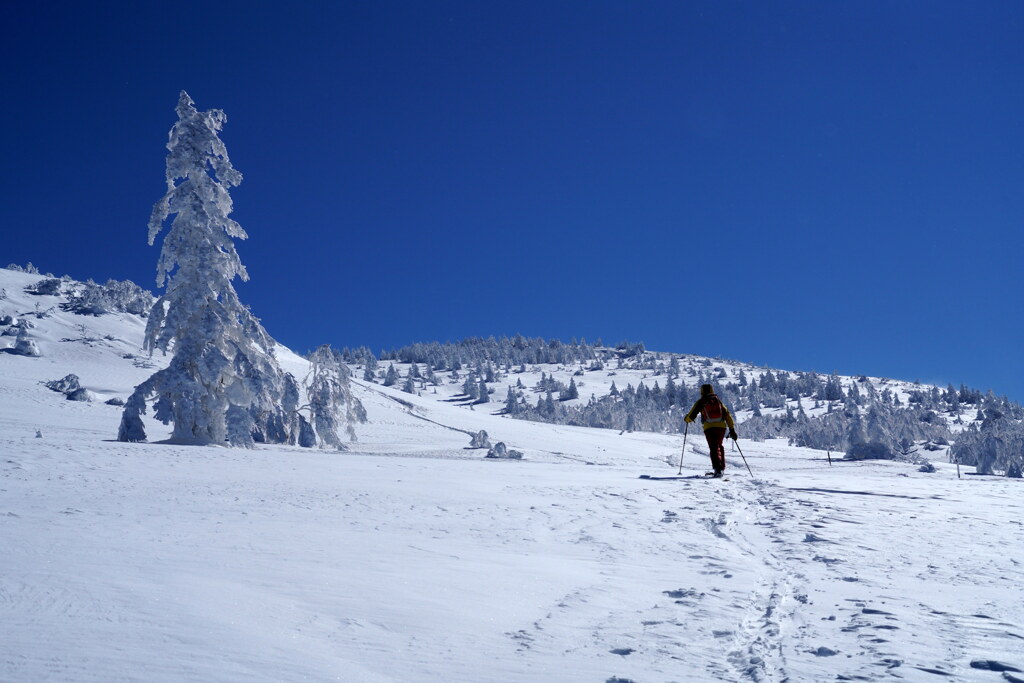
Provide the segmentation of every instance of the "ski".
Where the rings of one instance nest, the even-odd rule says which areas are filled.
[[[702,480],[715,479],[715,477],[708,475],[694,474],[696,475],[668,476],[658,476],[644,474],[639,475],[639,479],[654,481],[679,480]],[[727,477],[720,478],[725,481],[729,481]]]
[[[656,476],[645,474],[643,474],[638,476],[641,479],[657,481],[668,480],[681,480],[704,479],[704,476],[700,475],[663,476]]]

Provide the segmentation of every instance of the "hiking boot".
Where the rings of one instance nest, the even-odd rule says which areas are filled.
[[[714,472],[713,477],[716,478],[721,478],[725,475],[723,470],[717,470],[717,468]]]

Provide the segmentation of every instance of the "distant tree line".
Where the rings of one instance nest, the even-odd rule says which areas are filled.
[[[614,361],[620,364],[628,359],[643,356],[646,351],[642,342],[636,343],[625,340],[612,347],[605,347],[601,338],[592,344],[585,339],[573,339],[567,343],[556,339],[528,338],[521,335],[510,337],[473,337],[454,342],[416,343],[395,349],[381,351],[378,357],[367,347],[343,348],[339,353],[346,362],[363,365],[370,364],[375,371],[378,361],[422,364],[434,371],[459,371],[466,367],[476,368],[488,364],[511,371],[517,368],[525,372],[526,366],[543,364],[570,365],[583,364],[594,370],[604,369],[604,363]]]
[[[792,445],[835,451],[850,459],[869,458],[923,460],[950,447],[949,454],[959,463],[976,466],[980,472],[1002,472],[1016,477],[1024,467],[1024,408],[1018,404],[965,386],[900,388],[883,380],[880,386],[863,376],[852,380],[810,372],[789,372],[744,366],[732,375],[712,359],[647,352],[642,343],[623,342],[612,348],[575,340],[567,344],[558,341],[517,337],[470,338],[450,343],[419,343],[382,353],[380,360],[423,365],[426,369],[403,381],[391,366],[387,372],[367,370],[364,377],[382,375],[384,384],[400,384],[407,392],[441,382],[439,373],[449,373],[449,380],[461,382],[466,401],[489,402],[487,385],[509,373],[524,371],[528,365],[552,364],[578,368],[574,375],[614,368],[647,370],[654,382],[621,388],[613,384],[607,396],[591,396],[584,404],[574,401],[580,394],[574,378],[567,384],[543,372],[535,387],[524,386],[521,380],[507,389],[501,412],[515,418],[553,423],[630,431],[683,432],[683,417],[698,396],[697,385],[710,383],[730,409],[747,417],[739,426],[741,437],[757,440],[784,438]],[[341,350],[342,359],[377,369],[377,359],[365,348]]]
[[[418,343],[381,353],[380,361],[394,360],[398,362],[427,364],[436,371],[460,369],[464,366],[473,366],[488,362],[499,365],[517,367],[521,365],[556,364],[573,364],[597,359],[600,342],[592,346],[585,340],[566,343],[554,339],[528,338],[517,335],[513,337],[468,338],[457,342],[437,343]]]

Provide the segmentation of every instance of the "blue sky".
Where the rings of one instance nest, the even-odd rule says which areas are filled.
[[[1020,306],[1024,162],[1024,4],[1016,2],[715,2],[422,2],[2,3],[0,9],[5,105],[2,111],[1,262],[26,262],[83,279],[129,278],[152,289],[158,250],[146,245],[146,221],[163,188],[164,147],[179,90],[186,89],[201,109],[221,108],[229,115],[222,137],[245,180],[233,193],[236,217],[251,237],[238,248],[252,278],[238,292],[277,339],[303,352],[321,343],[382,348],[418,341],[521,333],[529,336],[646,341],[647,348],[716,355],[778,367],[968,384],[1024,401]]]

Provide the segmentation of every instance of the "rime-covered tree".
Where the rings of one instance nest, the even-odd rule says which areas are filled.
[[[143,344],[148,351],[174,352],[171,363],[138,386],[125,404],[118,440],[139,442],[147,437],[141,419],[148,401],[155,398],[154,416],[165,424],[174,422],[172,440],[179,443],[252,446],[255,440],[294,441],[297,428],[294,379],[281,371],[274,356],[274,341],[240,300],[232,285],[233,278],[249,279],[235,249],[234,240],[248,237],[240,225],[229,217],[233,205],[228,190],[241,182],[242,176],[230,163],[225,145],[217,136],[227,118],[221,110],[198,111],[189,95],[182,90],[177,107],[178,121],[170,131],[166,164],[167,193],[155,204],[149,222],[149,242],[152,246],[169,216],[175,215],[163,242],[157,270],[157,286],[167,288],[151,309]]]
[[[564,401],[577,399],[579,396],[578,389],[575,383],[574,378],[570,378],[570,383],[568,387],[560,391],[559,400]]]
[[[519,415],[522,411],[518,393],[514,391],[513,387],[509,385],[507,392],[504,409],[506,414],[514,416]]]
[[[471,374],[467,374],[466,378],[462,386],[462,393],[471,399],[475,400],[478,398],[479,390],[479,384],[476,378]]]
[[[306,380],[306,388],[308,397],[309,423],[315,432],[317,443],[323,447],[343,449],[339,431],[343,426],[351,441],[357,440],[354,428],[355,423],[365,421],[365,412],[360,402],[352,394],[350,380],[350,372],[327,344],[318,348],[309,356],[310,370]]]
[[[829,378],[827,382],[823,387],[818,398],[827,401],[832,401],[843,400],[844,394],[841,383],[837,374],[833,373]]]

